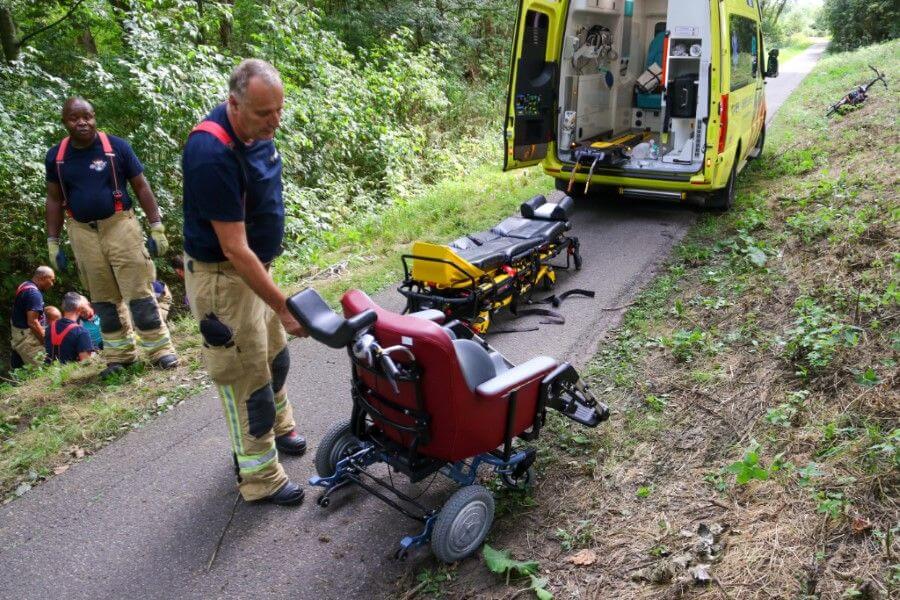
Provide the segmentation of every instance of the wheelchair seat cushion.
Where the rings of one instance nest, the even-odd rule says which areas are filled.
[[[485,348],[473,340],[457,339],[452,342],[462,372],[471,391],[483,383],[496,376],[496,368],[494,362]]]

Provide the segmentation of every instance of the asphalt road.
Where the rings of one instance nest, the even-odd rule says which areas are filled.
[[[294,509],[238,502],[229,526],[236,496],[225,424],[217,397],[211,391],[183,404],[0,509],[0,598],[222,598],[279,597],[320,600],[388,597],[397,578],[432,560],[424,549],[402,563],[389,558],[401,536],[415,532],[415,525],[359,491],[341,491],[328,510],[315,506],[313,491],[304,505]],[[563,305],[566,325],[542,325],[538,331],[493,336],[491,342],[516,363],[542,353],[581,365],[592,355],[605,333],[618,322],[622,311],[603,309],[621,306],[635,296],[695,220],[696,212],[676,206],[595,202],[581,202],[573,219],[574,233],[580,237],[585,261],[582,272],[561,275],[558,289],[585,288],[597,291],[595,299],[572,298]],[[327,349],[311,340],[298,340],[291,344],[292,370],[288,382],[296,418],[312,449],[331,424],[349,414],[349,369],[344,352]],[[301,482],[313,473],[311,452],[300,459],[284,459],[289,476]],[[799,74],[770,81],[767,90],[773,100],[784,99],[802,78]],[[376,297],[385,306],[399,308],[401,297],[391,289]],[[801,58],[807,72],[821,49],[813,48]],[[439,484],[425,491],[425,498],[439,499],[442,489]],[[793,63],[784,66],[785,76],[793,69]],[[218,546],[215,562],[207,567]],[[770,101],[770,115],[778,108]]]

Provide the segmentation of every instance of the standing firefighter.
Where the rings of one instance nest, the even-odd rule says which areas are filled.
[[[136,361],[138,354],[130,326],[120,319],[118,306],[125,302],[140,339],[140,346],[147,352],[152,363],[161,368],[174,368],[178,362],[165,322],[161,320],[150,282],[155,279],[155,268],[144,245],[142,230],[134,213],[126,182],[130,184],[150,224],[151,240],[160,254],[165,254],[168,244],[156,200],[143,174],[143,167],[126,140],[97,131],[93,107],[82,98],[70,98],[64,105],[61,119],[70,136],[49,150],[46,158],[48,247],[50,258],[57,269],[64,268],[65,256],[60,250],[59,239],[65,214],[68,225],[68,232],[80,274],[88,290],[94,308],[100,318],[107,367],[102,376],[107,376]]]
[[[282,197],[282,162],[273,140],[280,122],[284,95],[280,76],[275,68],[261,60],[244,60],[231,75],[228,101],[216,107],[191,133],[183,154],[184,194],[185,285],[191,309],[201,326],[205,367],[218,388],[229,430],[241,495],[247,500],[264,500],[283,505],[300,504],[304,495],[299,485],[289,481],[278,459],[278,451],[299,455],[305,451],[306,441],[297,433],[285,387],[289,364],[285,332],[304,337],[306,332],[287,310],[285,297],[270,276],[269,265],[281,252],[284,227],[284,207]]]

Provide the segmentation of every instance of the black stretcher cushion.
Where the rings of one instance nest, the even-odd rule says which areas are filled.
[[[565,221],[569,219],[574,208],[574,200],[570,197],[566,195],[554,202],[548,202],[545,196],[541,195],[537,195],[524,203],[520,207],[520,211],[522,216],[529,219],[536,219],[556,221]]]
[[[563,234],[567,229],[567,223],[562,221],[545,221],[522,218],[523,217],[509,217],[493,228],[493,232],[506,237],[521,239],[542,238],[546,242],[553,241]]]

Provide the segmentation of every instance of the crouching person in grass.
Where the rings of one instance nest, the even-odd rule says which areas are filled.
[[[53,286],[55,281],[55,273],[50,267],[40,266],[35,271],[31,279],[19,285],[14,298],[11,316],[11,340],[12,358],[11,365],[13,369],[28,365],[38,365],[42,359],[45,331],[44,300],[43,294]]]
[[[77,362],[90,358],[93,350],[93,346],[90,335],[86,329],[77,323],[85,300],[83,296],[75,292],[67,292],[63,299],[62,306],[62,317],[48,326],[45,341],[46,361],[49,363],[57,359],[60,363]]]

